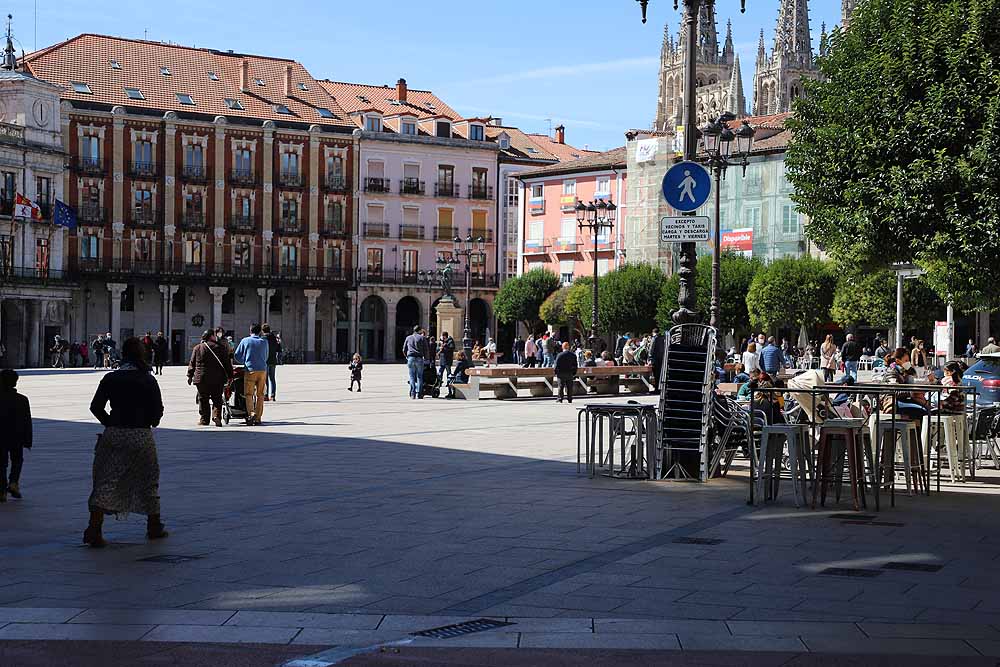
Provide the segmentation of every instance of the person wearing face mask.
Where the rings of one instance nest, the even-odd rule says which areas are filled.
[[[901,346],[885,357],[886,370],[883,376],[883,382],[887,384],[913,384],[916,379],[916,372],[910,358],[909,352]],[[919,392],[900,393],[896,400],[896,412],[905,419],[912,420],[918,420],[929,413],[930,406],[925,396]],[[891,413],[893,409],[893,401],[891,395],[882,396],[882,412]]]
[[[917,340],[910,354],[911,360],[917,371],[918,376],[922,377],[924,375],[927,364],[927,359],[923,340]]]

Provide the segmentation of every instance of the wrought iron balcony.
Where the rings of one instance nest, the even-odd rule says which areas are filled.
[[[131,272],[136,274],[147,275],[155,275],[160,272],[160,268],[158,262],[150,260],[132,260],[130,266]]]
[[[435,226],[434,236],[434,240],[437,241],[452,243],[455,237],[458,236],[458,228],[454,226],[439,226]]]
[[[425,182],[416,178],[402,178],[400,182],[399,190],[400,194],[409,195],[424,195],[426,190],[425,186]]]
[[[252,169],[235,168],[230,171],[230,181],[232,185],[251,186],[256,185],[256,180],[255,175]]]
[[[347,184],[346,180],[343,176],[333,175],[328,175],[324,182],[324,189],[329,192],[345,192],[347,189]]]
[[[286,236],[300,235],[302,232],[300,221],[297,217],[291,217],[289,218],[283,218],[279,221],[278,228],[278,234]]]
[[[131,220],[133,227],[140,228],[154,228],[158,226],[159,222],[159,217],[154,211],[146,209],[132,210]]]
[[[102,263],[100,258],[92,257],[79,257],[77,260],[78,269],[82,272],[89,273],[94,273],[102,271]]]
[[[389,238],[389,223],[370,223],[366,222],[363,226],[363,233],[366,238]]]
[[[494,200],[494,191],[493,186],[487,185],[470,185],[468,188],[468,199],[485,200]]]
[[[457,184],[449,182],[435,182],[435,196],[442,197],[456,198],[460,197],[459,191],[459,187]]]
[[[180,223],[181,229],[188,231],[196,231],[206,229],[206,219],[203,212],[186,212],[182,215]]]
[[[302,187],[303,183],[303,178],[300,172],[296,171],[281,171],[279,175],[279,185],[283,187],[291,187],[295,188]]]
[[[365,192],[376,193],[390,193],[390,181],[386,178],[365,178]]]
[[[88,224],[104,224],[106,220],[106,208],[95,204],[83,204],[77,210],[77,219],[79,223]]]
[[[206,168],[202,165],[183,165],[181,169],[181,179],[190,182],[207,182],[208,177]]]
[[[183,270],[185,275],[201,276],[206,274],[206,268],[204,263],[195,263],[185,262]]]
[[[494,234],[492,229],[479,229],[473,228],[467,231],[468,233],[474,240],[482,238],[485,243],[492,243],[494,240]]]
[[[301,274],[300,271],[300,267],[296,264],[280,264],[278,267],[277,275],[284,278],[299,278]]]
[[[98,157],[90,157],[80,156],[75,159],[73,166],[75,170],[81,173],[94,174],[105,174],[105,168],[103,160]]]
[[[256,218],[253,216],[235,215],[230,218],[229,230],[234,232],[253,233],[256,228]]]
[[[342,222],[324,222],[320,229],[320,235],[326,238],[346,238],[348,235],[348,231],[346,225]]]
[[[399,228],[399,239],[422,240],[425,238],[425,231],[423,225],[401,224]]]
[[[130,163],[129,173],[131,177],[138,178],[155,178],[157,175],[157,166],[154,162],[138,161],[134,161]]]
[[[313,282],[334,281],[347,281],[349,277],[348,273],[339,267],[313,267],[308,269],[305,277],[307,281]]]

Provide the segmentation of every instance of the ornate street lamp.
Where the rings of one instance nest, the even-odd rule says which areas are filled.
[[[714,196],[715,200],[714,221],[714,243],[712,273],[712,291],[710,313],[710,325],[717,330],[720,324],[719,318],[720,308],[721,238],[720,221],[720,182],[729,166],[741,166],[744,177],[749,161],[755,131],[745,119],[734,133],[729,124],[736,119],[732,113],[727,112],[700,128],[699,133],[701,138],[702,154],[714,176]],[[735,152],[732,150],[735,142]]]
[[[483,237],[478,237],[474,240],[470,233],[464,241],[458,235],[453,238],[453,247],[452,260],[456,266],[460,264],[458,257],[465,257],[466,297],[464,318],[463,347],[467,360],[472,361],[472,346],[470,322],[471,298],[471,265],[473,257],[477,259],[477,264],[482,265],[485,260],[485,243]]]
[[[593,239],[593,264],[592,319],[589,340],[589,348],[596,357],[599,351],[597,345],[599,340],[598,333],[598,248],[599,238],[603,229],[611,230],[614,224],[617,208],[611,200],[600,199],[587,205],[581,201],[577,203],[575,209],[577,217],[578,227],[581,231],[589,230]]]

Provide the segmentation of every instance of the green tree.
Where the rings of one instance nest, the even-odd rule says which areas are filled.
[[[847,31],[834,31],[828,55],[819,60],[823,81],[806,84],[806,95],[798,100],[788,124],[794,135],[786,156],[786,167],[798,208],[811,219],[805,232],[841,264],[872,270],[894,263],[912,261],[929,271],[925,281],[938,295],[950,297],[961,310],[1000,307],[1000,290],[995,289],[995,277],[1000,271],[1000,142],[1000,0],[868,0],[859,6]]]
[[[565,286],[549,295],[539,308],[539,317],[545,324],[555,327],[568,326],[579,336],[583,337],[584,332],[579,318],[567,309],[567,301],[573,287]]]
[[[762,265],[760,260],[747,258],[737,253],[726,251],[720,256],[720,309],[721,331],[727,331],[732,328],[738,336],[749,331],[750,323],[746,300],[753,278]],[[712,262],[710,258],[701,258],[698,263],[696,277],[696,296],[700,322],[708,323],[710,319]],[[679,276],[675,273],[665,282],[657,313],[657,320],[662,328],[666,329],[673,325],[671,315],[678,308],[677,301],[679,289]]]
[[[837,278],[831,263],[810,257],[780,259],[762,267],[755,275],[746,298],[749,317],[752,326],[772,330],[783,325],[791,325],[811,327],[828,320]]]
[[[548,296],[559,288],[559,278],[552,272],[539,267],[506,281],[498,292],[494,302],[494,309],[499,320],[504,323],[522,322],[529,331],[537,331],[540,327],[539,308]]]
[[[599,278],[599,297],[598,328],[603,335],[632,331],[636,333],[649,332],[656,324],[656,309],[666,278],[658,267],[646,264],[627,264]],[[568,313],[578,321],[584,331],[589,331],[592,315],[592,278],[577,278],[567,296],[566,308]]]
[[[588,332],[592,318],[592,300],[593,278],[589,276],[583,276],[575,279],[573,283],[568,289],[564,308],[568,318],[578,322],[581,331]]]
[[[831,318],[843,327],[864,323],[876,328],[889,328],[895,326],[896,308],[896,277],[892,271],[883,270],[865,274],[843,272],[838,281],[831,310]],[[903,297],[904,331],[915,331],[924,336],[931,334],[935,321],[944,317],[946,305],[925,279],[905,280]]]

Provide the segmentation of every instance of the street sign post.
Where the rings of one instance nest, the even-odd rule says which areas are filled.
[[[710,237],[710,219],[706,216],[681,216],[673,217],[669,216],[661,219],[661,241],[666,243],[697,242],[708,241]]]
[[[662,182],[662,193],[666,202],[677,211],[686,212],[694,211],[706,203],[711,193],[712,188],[710,175],[702,165],[692,161],[684,161],[676,164],[667,171]]]

